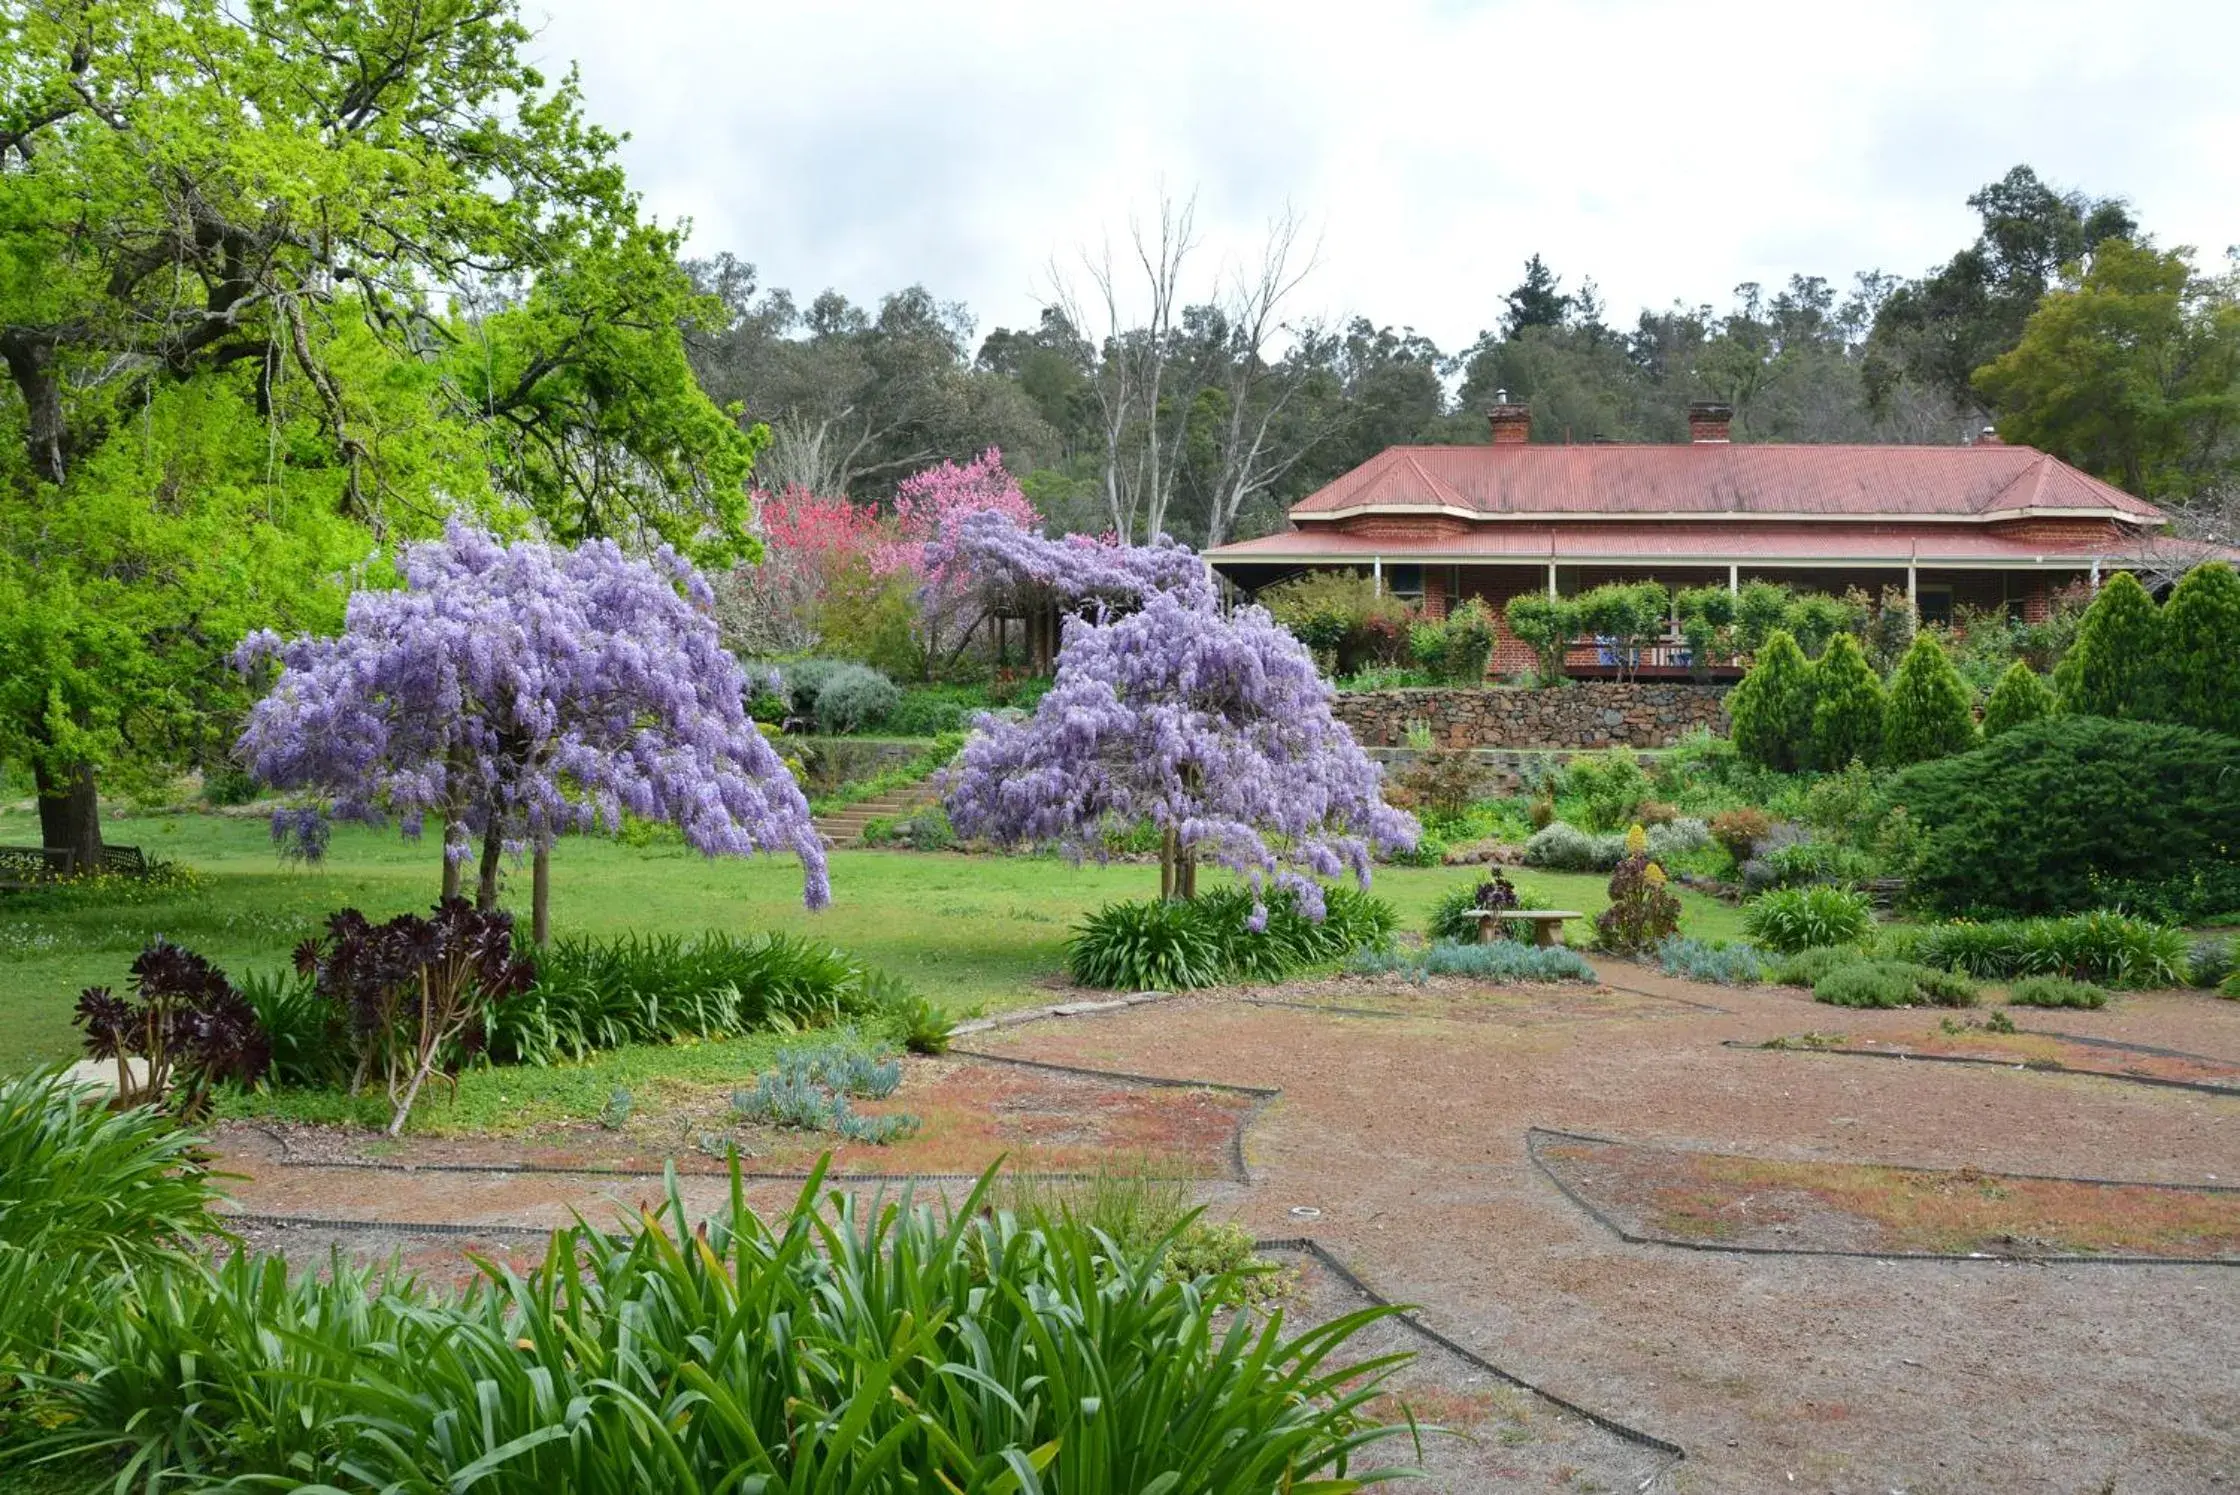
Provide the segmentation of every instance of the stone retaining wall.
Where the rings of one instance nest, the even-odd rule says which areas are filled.
[[[1477,748],[1596,748],[1616,745],[1646,748],[1668,747],[1695,726],[1726,733],[1725,686],[1666,682],[1583,682],[1546,689],[1501,687],[1416,689],[1338,693],[1333,710],[1364,746],[1404,746],[1410,722],[1424,722],[1441,746]]]

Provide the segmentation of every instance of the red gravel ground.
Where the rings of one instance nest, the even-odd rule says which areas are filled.
[[[1509,1390],[1461,1357],[1428,1350],[1409,1395],[1479,1438],[1434,1454],[1428,1489],[1931,1492],[2240,1492],[2240,1271],[2230,1267],[2066,1265],[1727,1254],[1624,1243],[1567,1199],[1527,1156],[1532,1126],[1768,1160],[1852,1162],[2191,1184],[2240,1182],[2240,1098],[2021,1068],[1894,1062],[1729,1046],[1822,1028],[1880,1041],[1922,1036],[1923,1014],[1835,1012],[1790,989],[1712,989],[1611,962],[1611,991],[1486,989],[1446,980],[1424,988],[1359,979],[1182,999],[977,1035],[970,1043],[995,1054],[1282,1090],[1246,1124],[1251,1184],[1207,1184],[1204,1196],[1266,1237],[1312,1236],[1383,1295],[1420,1305],[1422,1320],[1465,1350],[1581,1406],[1684,1446],[1676,1465]],[[272,1167],[269,1142],[242,1136],[230,1161],[244,1208],[280,1214],[545,1224],[650,1197],[660,1185],[556,1176],[354,1173]],[[2124,997],[2104,1011],[2031,1014],[2028,1026],[2240,1060],[2240,1004],[2178,992]],[[1309,1270],[1308,1310],[1335,1311],[1351,1300]],[[712,1206],[720,1186],[692,1178],[689,1197]],[[790,1190],[758,1188],[757,1206],[782,1207]],[[1354,1015],[1266,1003],[1354,1007]]]

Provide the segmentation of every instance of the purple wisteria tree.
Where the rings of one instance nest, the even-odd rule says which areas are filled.
[[[1209,595],[1152,590],[1125,617],[1068,619],[1054,685],[1024,723],[986,726],[968,742],[947,788],[947,810],[958,833],[1006,845],[1054,845],[1072,855],[1098,854],[1106,828],[1151,822],[1162,831],[1161,890],[1166,898],[1194,896],[1196,863],[1208,860],[1242,873],[1260,895],[1269,876],[1294,890],[1302,913],[1321,917],[1321,887],[1302,872],[1332,878],[1349,869],[1367,886],[1372,848],[1409,849],[1418,837],[1414,821],[1381,800],[1381,773],[1330,710],[1331,693],[1303,645],[1256,606],[1223,617]]]
[[[407,546],[399,559],[405,588],[354,594],[341,636],[283,640],[267,631],[244,642],[235,662],[247,672],[274,658],[283,667],[273,687],[254,709],[237,750],[264,783],[313,795],[311,804],[275,816],[275,835],[316,854],[328,817],[380,825],[394,816],[414,838],[433,817],[444,831],[444,897],[457,896],[461,865],[480,841],[477,906],[496,906],[501,853],[534,855],[533,928],[540,944],[548,936],[548,851],[563,832],[619,829],[624,813],[675,824],[691,845],[711,856],[792,849],[804,867],[806,904],[815,909],[830,901],[825,857],[800,788],[744,711],[741,667],[718,643],[708,587],[692,566],[666,547],[641,560],[602,540],[572,550],[531,542],[507,544],[455,523],[442,541]]]

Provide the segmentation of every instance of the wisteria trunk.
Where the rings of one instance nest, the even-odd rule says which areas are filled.
[[[498,906],[499,873],[503,842],[502,832],[497,816],[493,814],[484,836],[478,871],[477,908],[484,911],[495,910]]]
[[[460,897],[462,875],[462,860],[450,855],[451,834],[454,826],[447,823],[444,829],[442,875],[442,900],[446,902]]]
[[[43,848],[57,864],[55,870],[90,876],[101,871],[104,847],[100,823],[96,776],[91,765],[80,763],[61,776],[35,765],[34,774]]]
[[[1163,900],[1189,901],[1195,897],[1195,857],[1191,849],[1182,845],[1177,830],[1169,828],[1162,833],[1161,848],[1161,896]]]
[[[540,846],[534,851],[532,866],[532,940],[540,949],[549,943],[549,868],[550,848]]]

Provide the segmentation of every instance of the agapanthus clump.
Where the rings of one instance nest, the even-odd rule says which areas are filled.
[[[400,558],[404,589],[355,593],[342,635],[283,641],[267,631],[249,639],[236,657],[244,671],[276,658],[282,673],[252,714],[237,748],[261,781],[313,796],[275,825],[301,839],[318,816],[380,824],[394,816],[411,837],[432,817],[444,831],[448,894],[458,867],[481,844],[478,906],[495,907],[500,853],[545,852],[562,833],[620,829],[625,814],[676,824],[690,844],[710,856],[793,850],[805,869],[805,902],[814,909],[830,900],[824,853],[798,785],[744,710],[745,678],[708,617],[709,588],[690,564],[667,547],[640,559],[603,540],[568,549],[530,542],[504,543],[455,522],[442,541],[407,546]],[[539,879],[538,934],[545,925]]]
[[[1268,876],[1295,890],[1301,913],[1319,919],[1323,895],[1313,879],[1350,871],[1366,887],[1372,849],[1409,849],[1418,835],[1414,821],[1381,799],[1381,773],[1330,711],[1331,695],[1304,646],[1256,606],[1224,616],[1204,597],[1152,589],[1134,612],[1111,619],[1069,618],[1054,685],[1028,721],[988,727],[969,741],[948,783],[947,806],[957,833],[1005,845],[1050,845],[1074,856],[1105,854],[1107,828],[1150,823],[1161,832],[1162,893],[1187,898],[1195,891],[1195,865],[1207,860],[1240,872],[1255,888],[1254,928],[1266,919],[1260,896]]]

